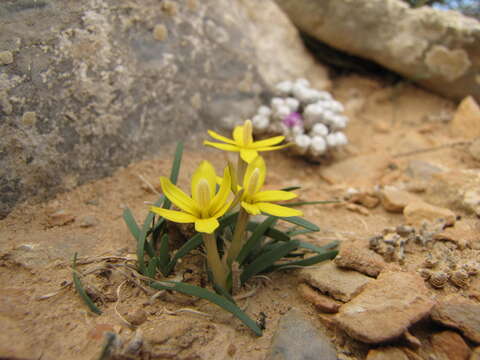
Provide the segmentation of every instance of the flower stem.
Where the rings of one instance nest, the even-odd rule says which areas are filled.
[[[229,247],[227,258],[227,263],[231,264],[235,261],[243,247],[244,243],[245,232],[249,219],[249,215],[241,206],[239,212],[237,219],[237,221],[234,232],[230,248]]]
[[[203,233],[203,241],[206,249],[207,255],[207,262],[210,269],[212,271],[214,282],[218,285],[227,290],[227,271],[225,267],[222,263],[218,252],[216,239],[214,234]]]

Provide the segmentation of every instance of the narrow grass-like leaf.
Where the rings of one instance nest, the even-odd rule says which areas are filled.
[[[277,241],[289,241],[291,237],[284,232],[279,230],[272,227],[271,227],[266,230],[265,235],[266,236],[271,238]],[[250,221],[247,226],[247,230],[253,232],[262,223]]]
[[[284,206],[291,207],[309,205],[314,205],[323,204],[321,205],[327,204],[340,203],[340,201],[336,200],[327,200],[325,201],[309,201],[299,202],[283,203],[282,205]]]
[[[292,237],[305,234],[311,233],[317,231],[313,231],[308,229],[299,229],[297,230],[293,230],[286,233],[291,237]]]
[[[262,223],[255,227],[254,231],[241,250],[237,258],[238,263],[243,264],[245,260],[250,253],[254,248],[257,243],[261,240],[265,233],[270,227],[274,225],[277,220],[277,218],[269,216]]]
[[[262,254],[258,257],[251,263],[247,266],[245,268],[241,275],[241,282],[244,283],[251,277],[259,273],[273,265],[273,263],[281,258],[293,250],[298,248],[298,241],[294,240],[284,243],[283,243],[276,247],[272,250]]]
[[[86,292],[78,275],[76,271],[78,271],[76,269],[77,253],[75,253],[73,258],[72,267],[73,272],[72,270],[73,281],[76,291],[78,292],[82,299],[91,311],[99,315],[102,314],[101,310],[97,307],[93,301]]]
[[[159,261],[158,257],[155,257],[151,258],[148,264],[146,271],[147,272],[146,276],[147,276],[150,278],[155,278],[156,270]]]
[[[322,254],[327,251],[335,248],[341,243],[337,240],[320,247],[306,242],[303,242],[299,241],[299,247],[308,249],[313,251],[319,254]]]
[[[251,319],[238,307],[233,303],[222,296],[214,293],[203,288],[179,282],[167,281],[163,281],[161,282],[152,282],[150,286],[159,290],[172,290],[180,292],[184,294],[199,297],[207,300],[211,302],[236,316],[241,321],[248,327],[258,336],[262,336],[262,331],[255,322]]]
[[[141,231],[136,222],[129,208],[125,208],[123,212],[123,218],[128,228],[135,239],[138,240],[138,237]]]
[[[168,239],[168,235],[164,234],[161,239],[160,246],[160,253],[158,259],[159,259],[158,264],[158,266],[160,270],[164,276],[168,276],[169,274],[168,269],[170,268],[168,267],[170,260],[169,246]]]
[[[335,258],[338,253],[338,250],[331,250],[333,251],[324,252],[321,254],[310,257],[305,259],[294,261],[288,262],[281,264],[274,265],[268,270],[274,271],[288,268],[294,266],[294,267],[303,266],[308,266],[316,264],[323,261]]]
[[[183,143],[179,142],[177,145],[171,170],[170,176],[170,180],[173,184],[177,183],[182,159],[183,151]],[[163,207],[167,209],[171,207],[171,202],[169,199],[165,199],[165,201]]]
[[[165,270],[168,274],[172,271],[176,264],[179,259],[186,255],[191,251],[198,247],[202,244],[202,235],[201,233],[197,233],[197,234],[190,238],[172,257]]]
[[[289,222],[302,227],[306,229],[312,230],[312,232],[320,231],[320,228],[316,225],[300,217],[292,216],[294,217],[280,217],[279,219]]]
[[[296,190],[301,189],[301,186],[293,186],[284,188],[280,189],[283,191],[292,191]]]

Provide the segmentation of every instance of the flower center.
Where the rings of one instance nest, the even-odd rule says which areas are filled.
[[[208,212],[211,198],[210,190],[208,182],[205,178],[201,178],[203,179],[200,179],[196,189],[197,193],[197,197],[198,203],[199,206],[201,211],[202,217],[204,217],[208,216]]]
[[[252,131],[252,123],[250,120],[246,120],[244,124],[243,131],[243,145],[246,146],[252,143],[253,142]]]

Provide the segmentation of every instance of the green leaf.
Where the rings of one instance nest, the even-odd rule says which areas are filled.
[[[241,264],[243,264],[245,260],[250,253],[254,248],[257,243],[261,240],[266,232],[270,227],[274,225],[277,220],[277,218],[269,216],[262,223],[255,227],[254,231],[241,250],[236,260]]]
[[[170,181],[174,184],[178,183],[177,182],[179,173],[182,159],[183,151],[183,142],[178,142],[177,145],[171,170],[170,177]],[[167,209],[171,207],[171,201],[168,199],[166,199],[163,207]]]
[[[335,248],[341,243],[337,240],[326,245],[319,247],[315,245],[308,243],[299,241],[299,247],[308,249],[318,253],[318,254],[322,254],[327,251]]]
[[[310,233],[314,232],[316,232],[308,229],[301,229],[297,230],[293,230],[286,233],[291,237],[292,237],[296,236]]]
[[[301,186],[293,186],[284,188],[280,189],[283,191],[292,191],[296,190],[301,189]]]
[[[158,257],[155,257],[151,258],[148,264],[146,271],[147,272],[146,276],[147,276],[150,278],[155,278],[156,270],[159,261]]]
[[[262,336],[262,331],[255,322],[251,319],[237,306],[233,303],[222,296],[209,291],[203,288],[179,282],[167,281],[163,281],[161,282],[152,282],[150,286],[159,290],[173,290],[185,294],[202,298],[211,302],[236,316],[241,321],[248,327],[258,336]]]
[[[300,217],[292,216],[294,217],[279,217],[279,219],[289,222],[302,227],[310,230],[314,232],[320,231],[320,228],[316,225]]]
[[[269,227],[265,233],[265,236],[269,237],[277,241],[290,241],[290,236],[286,234],[286,233],[272,227]],[[256,222],[250,221],[247,226],[247,230],[251,231],[255,231],[255,229],[261,224],[258,222]]]
[[[97,307],[93,301],[86,292],[79,277],[77,273],[76,266],[77,257],[77,253],[75,253],[73,258],[72,267],[73,272],[72,270],[73,281],[76,291],[78,292],[82,299],[91,311],[99,315],[102,314],[101,310]]]
[[[140,229],[137,224],[129,208],[125,208],[123,212],[123,218],[128,228],[135,239],[137,240],[140,232]]]
[[[274,265],[271,267],[271,271],[280,270],[294,266],[308,266],[313,265],[326,260],[335,258],[338,253],[338,250],[334,250],[332,251],[324,252],[321,254],[317,255],[304,259],[295,261],[287,262],[282,264]]]
[[[257,274],[270,267],[273,263],[281,258],[293,250],[298,249],[298,241],[293,240],[288,242],[280,244],[270,251],[264,253],[258,257],[251,263],[247,266],[245,268],[241,275],[241,282],[244,283],[251,277]]]
[[[160,253],[158,259],[159,259],[158,266],[160,270],[164,276],[168,276],[171,272],[167,271],[169,268],[170,257],[169,250],[168,235],[164,234],[161,240],[160,245]]]
[[[324,201],[311,201],[299,202],[283,203],[282,205],[284,206],[291,207],[308,205],[327,204],[339,203],[342,201],[336,200],[328,200]]]

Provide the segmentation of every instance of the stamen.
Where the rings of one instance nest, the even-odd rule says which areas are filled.
[[[243,143],[244,145],[248,145],[252,143],[253,142],[252,131],[252,123],[250,120],[246,120],[243,127]]]

